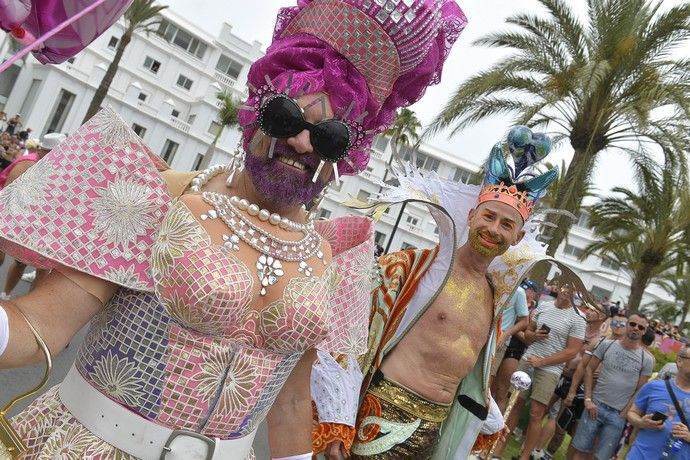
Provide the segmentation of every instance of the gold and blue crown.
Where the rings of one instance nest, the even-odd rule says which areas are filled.
[[[551,138],[542,133],[536,133],[524,126],[516,126],[509,131],[506,141],[497,143],[493,148],[485,165],[485,175],[479,198],[479,204],[488,201],[501,201],[518,210],[525,221],[529,218],[537,201],[545,195],[548,187],[552,183],[558,178],[559,170],[557,166],[540,175],[534,166],[545,158],[551,150],[552,146]]]

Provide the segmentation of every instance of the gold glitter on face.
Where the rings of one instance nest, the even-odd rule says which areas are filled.
[[[473,250],[482,256],[488,258],[495,258],[505,253],[508,249],[510,245],[504,240],[492,247],[487,245],[483,240],[480,234],[480,229],[476,228],[471,228],[469,234],[468,240]]]

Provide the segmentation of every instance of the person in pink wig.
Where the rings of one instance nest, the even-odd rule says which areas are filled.
[[[115,113],[106,108],[0,193],[0,231],[3,249],[37,266],[53,269],[44,282],[28,295],[0,305],[0,368],[23,366],[40,358],[33,328],[53,352],[60,352],[87,321],[92,326],[66,379],[10,422],[27,447],[23,459],[67,455],[73,458],[251,459],[253,438],[260,423],[266,419],[273,458],[311,458],[311,368],[319,353],[355,356],[366,351],[373,247],[373,223],[366,217],[346,217],[329,221],[311,221],[304,207],[316,207],[328,183],[365,170],[372,137],[389,126],[398,108],[419,100],[428,84],[438,83],[445,58],[466,22],[458,5],[448,0],[363,1],[359,0],[311,0],[280,10],[273,43],[249,71],[249,97],[241,112],[242,142],[232,162],[197,173],[175,173],[156,157]]]

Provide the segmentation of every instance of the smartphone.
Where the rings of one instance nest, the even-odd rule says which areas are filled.
[[[652,415],[652,417],[651,417],[653,421],[665,421],[668,417],[668,415],[664,413],[657,411],[655,411]]]
[[[548,334],[550,331],[550,327],[548,325],[544,324],[542,324],[540,328],[540,330],[542,330]]]

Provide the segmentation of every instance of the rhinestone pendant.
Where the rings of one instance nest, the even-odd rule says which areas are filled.
[[[304,261],[300,261],[299,264],[298,271],[304,274],[305,276],[310,277],[312,276],[312,268]]]
[[[228,235],[223,233],[222,238],[224,242],[223,245],[223,249],[227,251],[231,250],[238,251],[240,250],[239,246],[240,238],[236,234]]]
[[[256,263],[257,275],[261,285],[260,295],[266,295],[266,288],[277,283],[280,277],[284,275],[283,267],[281,262],[273,257],[262,253],[258,258]]]

